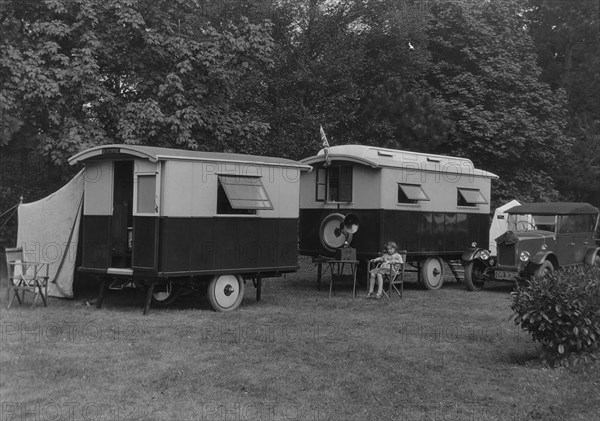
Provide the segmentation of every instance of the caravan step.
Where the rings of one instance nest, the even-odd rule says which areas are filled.
[[[127,268],[112,268],[112,267],[107,269],[107,274],[112,275],[119,275],[132,276],[134,272],[133,273],[133,269]]]
[[[464,272],[465,274],[464,267],[461,260],[448,260],[447,262],[456,280],[460,282],[465,280],[464,279]]]

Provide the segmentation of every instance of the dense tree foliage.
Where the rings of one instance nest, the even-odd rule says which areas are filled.
[[[248,95],[239,92],[247,76],[263,70],[272,63],[272,42],[269,23],[254,25],[245,20],[218,30],[201,18],[199,5],[192,1],[109,0],[54,0],[37,3],[15,0],[5,9],[3,32],[10,35],[2,45],[0,64],[2,71],[4,124],[2,134],[2,143],[26,138],[35,139],[41,148],[58,164],[62,164],[69,155],[88,146],[112,142],[156,144],[195,149],[247,148],[264,136],[268,126],[255,118],[250,110],[241,108],[230,98]]]
[[[488,3],[477,0],[233,0],[218,2],[203,0],[2,0],[0,11],[0,194],[4,210],[24,191],[30,201],[61,182],[67,156],[92,145],[120,142],[303,158],[319,150],[318,127],[323,124],[331,144],[360,143],[463,156],[502,177],[493,187],[495,204],[510,198],[525,200],[577,199],[600,203],[600,154],[598,1],[591,0],[500,0]],[[30,168],[34,159],[38,178],[17,176]]]
[[[540,201],[556,199],[558,194],[550,174],[559,167],[561,150],[570,147],[571,140],[563,133],[566,120],[565,98],[561,90],[553,92],[548,85],[540,80],[541,70],[536,62],[535,47],[525,25],[525,20],[519,12],[521,2],[509,0],[488,3],[475,0],[437,2],[432,11],[434,18],[430,27],[430,46],[434,64],[429,79],[431,84],[445,101],[448,117],[454,123],[454,129],[443,145],[445,151],[469,157],[481,166],[502,176],[496,187],[496,198],[503,200],[514,198],[524,201]]]
[[[528,26],[537,47],[538,62],[543,70],[541,80],[547,82],[555,90],[563,90],[567,93],[569,116],[567,123],[568,133],[576,140],[571,150],[566,147],[563,151],[568,169],[555,174],[564,195],[573,200],[590,201],[600,205],[600,70],[600,3],[596,0],[530,0],[527,14]]]
[[[421,3],[415,4],[390,0],[378,1],[363,1],[353,0],[333,2],[311,0],[304,2],[291,1],[281,3],[271,14],[276,29],[273,34],[277,48],[276,63],[269,74],[266,116],[272,129],[269,134],[267,151],[274,154],[295,157],[303,157],[315,152],[319,145],[318,126],[323,125],[333,143],[365,143],[409,148],[426,149],[424,144],[442,136],[439,132],[442,125],[437,113],[432,113],[436,105],[421,81],[429,63],[424,31],[428,13]],[[420,48],[411,51],[408,46],[409,41]]]

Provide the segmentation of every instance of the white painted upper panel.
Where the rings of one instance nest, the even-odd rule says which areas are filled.
[[[285,218],[298,218],[300,170],[294,167],[265,166],[257,164],[223,162],[167,160],[164,164],[162,199],[162,215],[176,217],[204,217],[217,215],[218,175],[245,176],[255,176],[259,177],[274,208],[257,210],[256,216],[272,218],[280,217]],[[236,217],[256,217],[253,215],[236,215]]]
[[[113,161],[95,161],[87,164],[85,168],[84,179],[84,215],[112,215],[113,211]]]

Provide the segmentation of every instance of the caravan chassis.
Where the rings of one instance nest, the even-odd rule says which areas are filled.
[[[131,283],[136,287],[145,291],[145,297],[143,309],[143,315],[148,314],[151,303],[159,307],[168,306],[179,296],[196,291],[200,291],[211,299],[209,292],[211,282],[218,282],[219,275],[233,275],[241,278],[242,285],[251,280],[256,292],[256,301],[260,301],[262,292],[262,279],[267,278],[280,277],[282,274],[295,271],[297,267],[285,271],[246,273],[232,273],[232,271],[214,271],[204,274],[173,277],[160,274],[146,274],[142,272],[126,273],[104,273],[103,271],[80,269],[80,272],[88,274],[99,281],[99,290],[95,308],[102,308],[107,288],[111,290],[113,285],[118,285],[113,289],[120,289]],[[244,295],[243,289],[239,295],[240,302]],[[218,303],[211,302],[212,307]]]

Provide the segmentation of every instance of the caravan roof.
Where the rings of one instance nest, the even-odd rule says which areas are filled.
[[[153,162],[161,160],[181,160],[204,161],[212,161],[277,166],[294,167],[306,170],[310,169],[309,166],[300,164],[295,161],[283,158],[269,157],[241,154],[185,150],[150,146],[118,144],[107,145],[99,146],[85,150],[76,154],[69,159],[69,163],[73,165],[86,160],[95,159],[117,159],[125,155],[133,156],[148,159]]]
[[[455,173],[465,173],[497,179],[499,176],[483,170],[475,169],[473,162],[466,158],[447,156],[391,149],[364,145],[337,145],[329,148],[329,155],[332,161],[339,160],[353,162],[369,166],[373,168],[381,168],[386,167],[410,169],[419,169],[425,171]],[[304,159],[301,162],[309,165],[325,161],[325,153],[323,148],[315,156]]]

